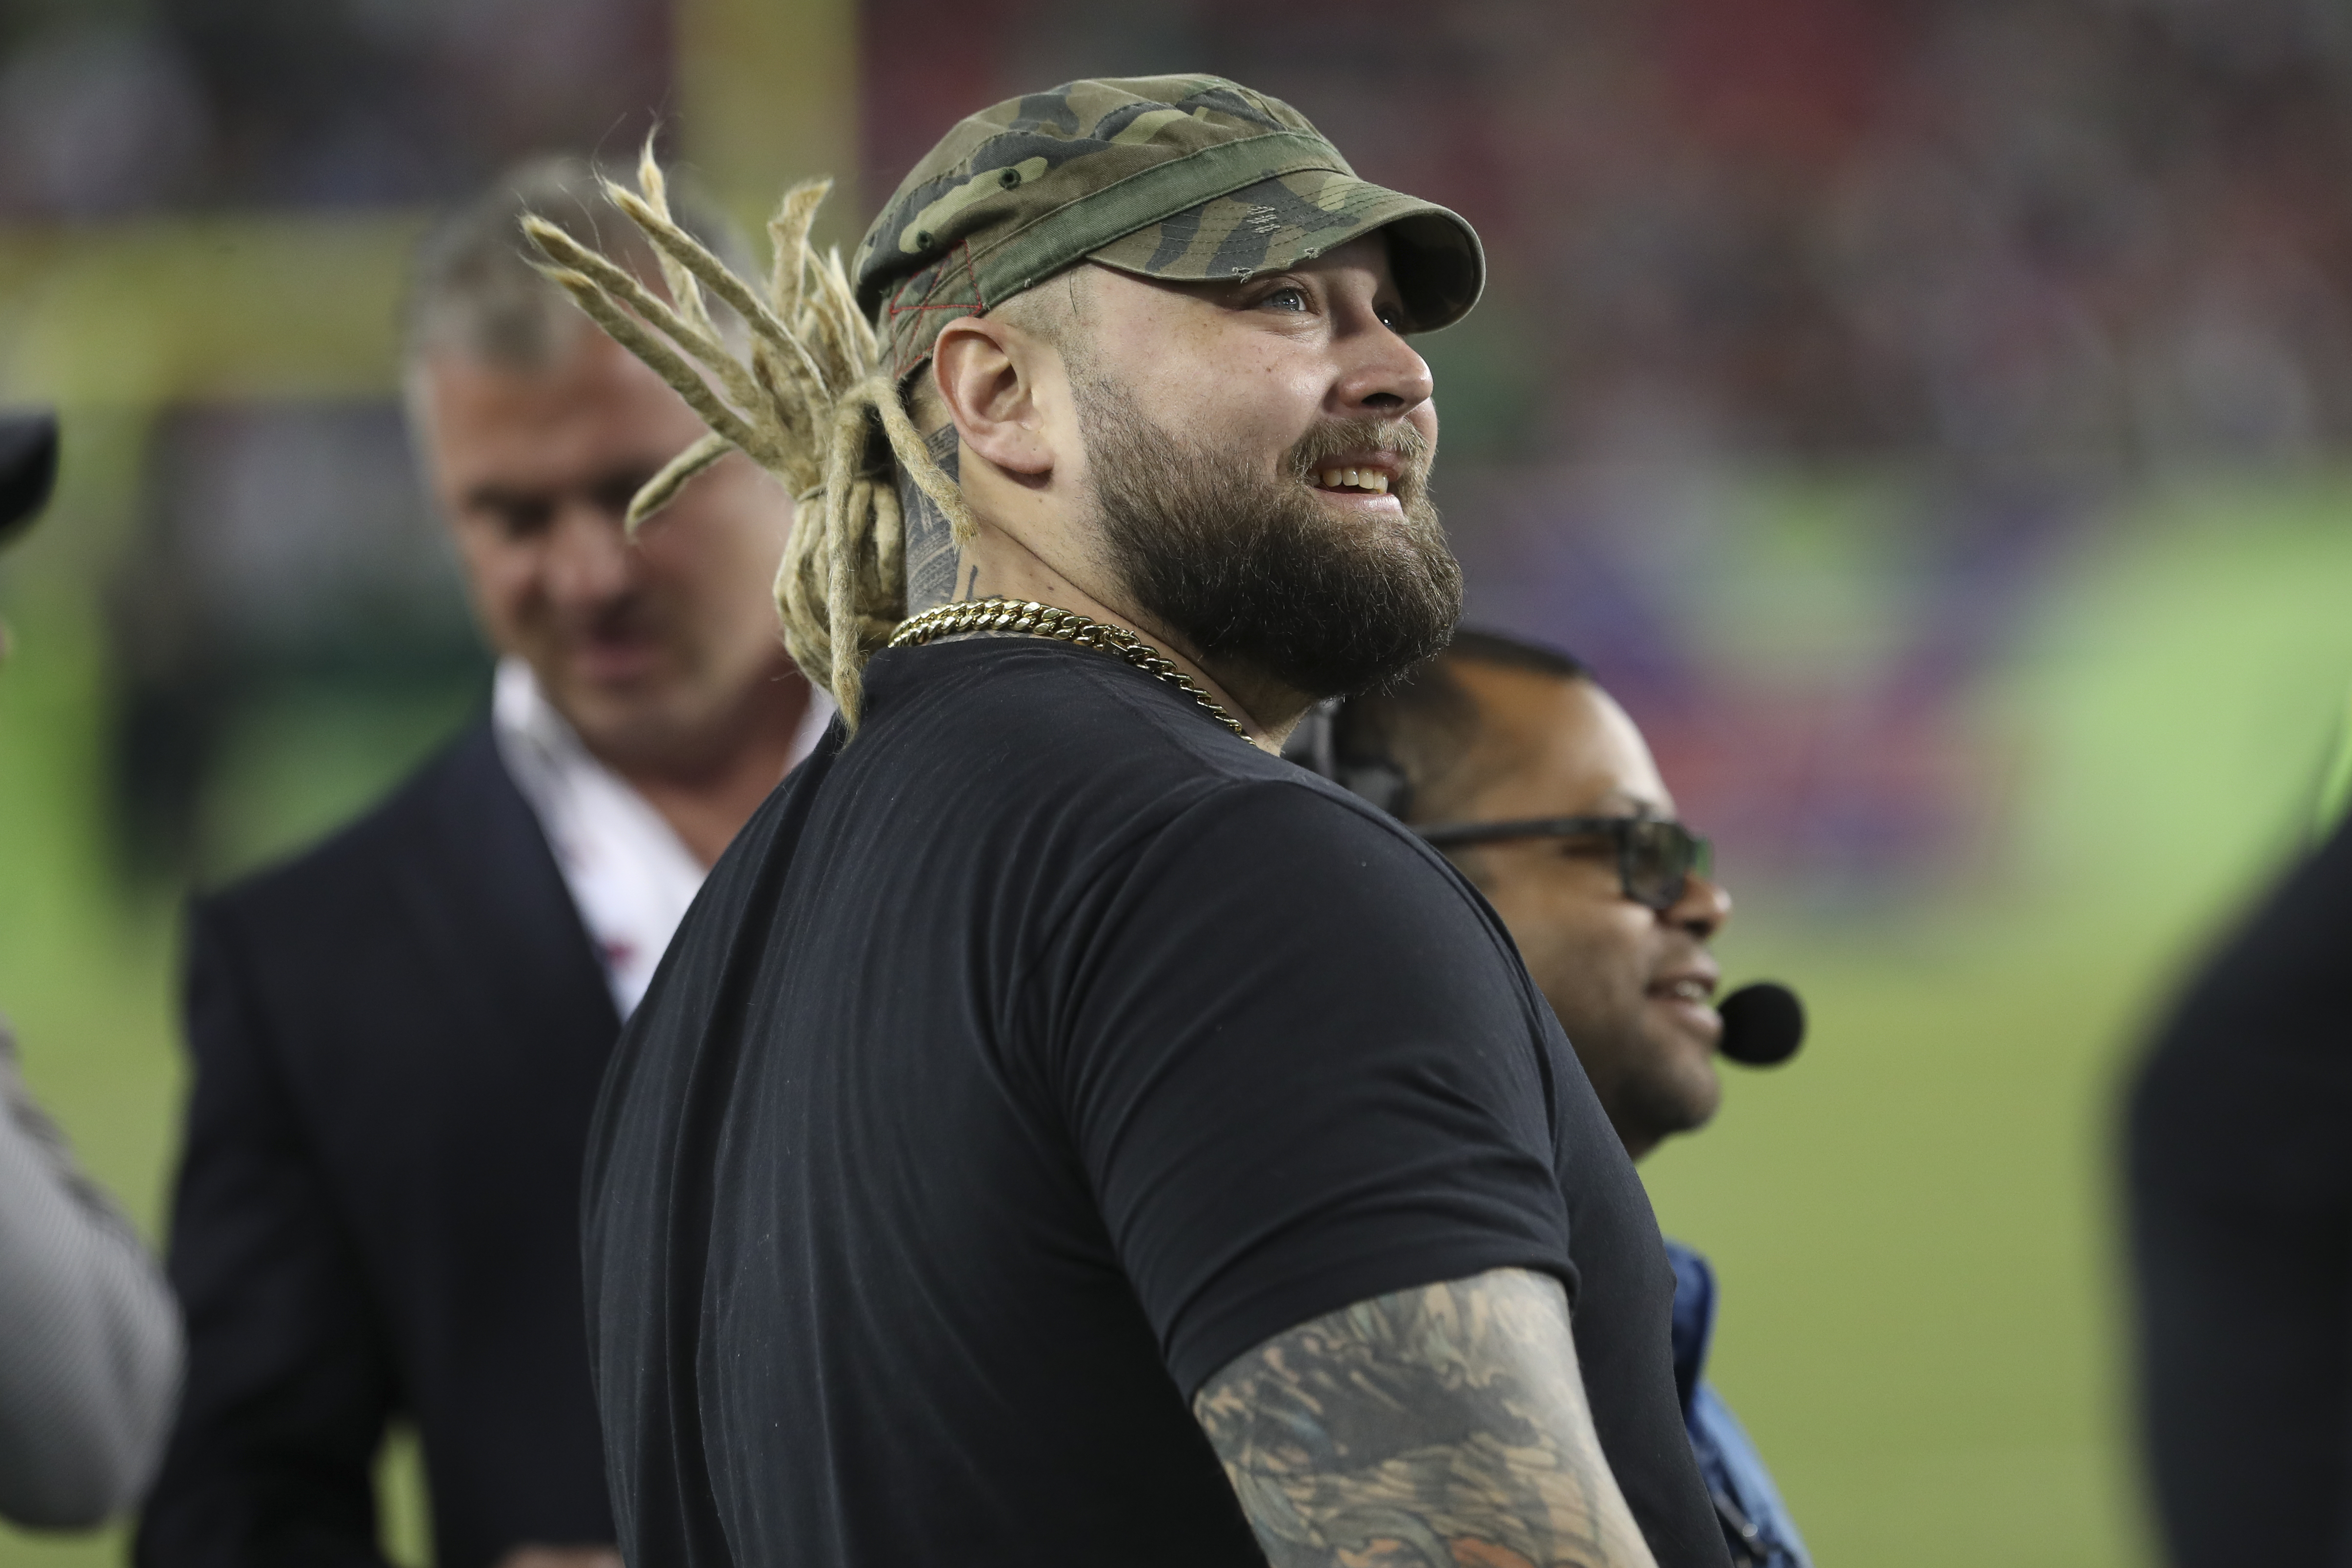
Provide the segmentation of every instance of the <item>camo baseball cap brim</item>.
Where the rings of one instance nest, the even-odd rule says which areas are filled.
[[[1468,312],[1484,287],[1484,254],[1473,226],[1445,207],[1359,179],[1339,153],[1289,105],[1218,77],[1185,76],[1078,81],[1002,103],[961,121],[904,180],[860,243],[853,272],[860,304],[871,313],[897,375],[917,369],[948,321],[985,310],[1086,259],[1143,277],[1193,281],[1236,279],[1294,266],[1377,230],[1389,235],[1391,264],[1414,331],[1446,326]]]

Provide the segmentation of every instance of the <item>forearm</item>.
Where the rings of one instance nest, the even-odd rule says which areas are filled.
[[[0,1515],[34,1527],[91,1525],[131,1503],[151,1472],[166,1429],[180,1373],[182,1345],[178,1312],[156,1268],[127,1226],[65,1163],[61,1144],[34,1123],[8,1064],[0,1059]]]
[[[1290,1331],[1233,1363],[1202,1388],[1193,1404],[1274,1568],[1490,1563],[1581,1568],[1654,1568],[1654,1561],[1601,1453],[1584,1399],[1562,1287],[1546,1276],[1510,1268],[1374,1299]]]

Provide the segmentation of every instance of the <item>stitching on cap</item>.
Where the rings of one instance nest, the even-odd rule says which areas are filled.
[[[899,286],[887,306],[887,315],[894,320],[900,314],[932,310],[966,309],[961,303],[935,304],[929,302],[939,295],[950,281],[947,268],[949,258],[944,256],[931,267],[911,275]],[[911,305],[900,303],[908,289],[927,272],[931,279],[924,294],[924,302]],[[966,276],[978,298],[977,280],[971,277],[967,255]]]
[[[970,242],[966,239],[956,247],[963,254],[965,276],[971,293],[971,301],[929,302],[940,294],[949,279],[947,266],[950,258],[944,256],[931,270],[932,281],[920,304],[902,305],[894,299],[887,306],[887,316],[894,329],[900,315],[928,311],[955,311],[971,314],[986,314],[986,300],[972,267]],[[928,345],[909,357],[903,353],[894,361],[894,374],[902,376],[929,353]],[[898,291],[900,298],[920,274],[908,278]]]
[[[949,280],[945,270],[948,258],[942,257],[938,264],[909,276],[898,288],[887,306],[887,315],[894,320],[901,314],[926,310],[967,309],[962,303],[936,304],[928,302],[939,294]],[[925,293],[923,304],[901,304],[907,290],[927,272],[932,279]],[[977,280],[971,275],[967,254],[966,274],[968,282],[971,284],[975,300],[979,297]],[[961,247],[968,251],[968,245]]]
[[[970,239],[968,236],[958,247],[962,251],[966,275],[971,286],[972,297],[978,308],[975,313],[985,314],[988,308],[987,300],[977,277],[972,259]]]

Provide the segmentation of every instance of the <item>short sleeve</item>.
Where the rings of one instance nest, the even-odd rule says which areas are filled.
[[[1070,970],[1046,1067],[1117,1251],[1186,1397],[1235,1357],[1298,1324],[1377,1295],[1510,1266],[1543,1270],[1575,1289],[1564,1202],[1554,1169],[1552,1025],[1493,915],[1449,867],[1393,825],[1310,783],[1232,784],[1180,814],[1088,901],[1061,947]]]

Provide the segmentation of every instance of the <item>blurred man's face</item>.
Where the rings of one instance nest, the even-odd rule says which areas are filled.
[[[1705,1124],[1720,1100],[1713,1058],[1722,1025],[1710,1002],[1720,974],[1706,945],[1730,913],[1729,899],[1713,881],[1693,875],[1675,906],[1661,913],[1624,895],[1610,839],[1528,839],[1467,847],[1454,852],[1507,925],[1535,981],[1550,1002],[1622,1141],[1637,1159],[1666,1136]],[[1475,782],[1444,811],[1448,821],[1494,821],[1549,816],[1674,816],[1673,804],[1641,734],[1622,710],[1593,683],[1455,660],[1448,667],[1479,705],[1479,734],[1460,775]]]
[[[529,371],[486,363],[453,350],[429,356],[418,370],[419,435],[438,500],[456,537],[476,611],[492,645],[530,663],[546,696],[598,757],[622,771],[689,772],[723,755],[761,682],[786,672],[771,592],[792,517],[791,499],[740,453],[698,477],[630,542],[621,528],[624,511],[638,487],[705,431],[699,418],[655,374],[601,333],[583,330],[545,367]]]

